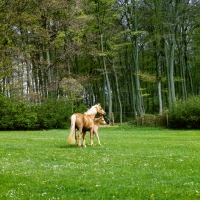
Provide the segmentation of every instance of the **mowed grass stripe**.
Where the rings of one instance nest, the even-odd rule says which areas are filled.
[[[31,131],[20,131],[0,132],[0,154],[1,158],[0,171],[0,199],[107,199],[194,199],[200,199],[200,172],[199,168],[200,158],[199,154],[200,138],[200,130],[187,131],[181,130],[176,131],[157,128],[145,128],[126,126],[120,127],[114,127],[100,128],[99,133],[101,140],[102,146],[98,146],[96,138],[95,141],[95,147],[90,147],[89,134],[87,132],[87,148],[77,148],[76,145],[69,145],[65,143],[70,130]]]

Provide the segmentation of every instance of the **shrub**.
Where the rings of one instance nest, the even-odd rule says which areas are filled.
[[[0,94],[0,103],[1,107],[0,112],[0,130],[16,130],[51,129],[58,129],[67,128],[70,126],[69,119],[72,113],[71,105],[68,101],[64,100],[48,99],[40,105],[28,104],[26,102],[22,102],[18,101],[12,102],[11,99],[4,96]],[[88,109],[83,105],[79,105],[74,108],[75,112],[84,112]]]
[[[13,112],[13,119],[14,129],[17,130],[37,129],[38,127],[38,122],[36,106],[34,105],[28,105],[27,103],[21,102],[19,102],[14,106],[15,110]]]
[[[79,113],[83,113],[87,111],[88,110],[86,106],[84,104],[80,104],[80,105],[75,106],[74,112]]]
[[[0,98],[0,103],[1,107],[0,112],[0,130],[21,130],[32,129],[36,129],[37,125],[37,114],[35,110],[35,106],[33,105],[28,105],[27,103],[19,102],[13,102],[8,98],[4,96],[1,95]]]
[[[55,99],[48,99],[39,106],[38,107],[38,117],[39,127],[42,129],[64,128],[65,128],[69,126],[69,118],[71,114],[71,106],[67,101],[61,100],[59,101]]]
[[[182,101],[180,100],[175,103],[172,110],[169,114],[169,126],[170,128],[185,129],[199,129],[200,127],[200,96],[195,96],[190,98],[186,101]]]
[[[1,107],[0,112],[0,130],[9,130],[14,128],[13,113],[14,105],[10,100],[10,99],[2,95],[0,95],[0,103]]]
[[[133,122],[135,124],[133,125],[140,126],[158,126],[163,127],[167,125],[167,121],[166,114],[160,115],[145,114],[144,117],[136,117]]]

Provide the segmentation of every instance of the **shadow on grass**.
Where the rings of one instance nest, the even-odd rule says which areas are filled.
[[[80,149],[85,149],[89,148],[94,149],[96,147],[100,148],[104,146],[95,145],[97,146],[93,147],[89,145],[86,147],[80,146],[82,147],[78,147],[76,146],[78,145],[74,144],[69,145],[71,144],[68,144],[64,145],[58,146],[58,148],[65,149],[71,149],[75,148]]]
[[[65,144],[67,145],[62,145],[58,147],[61,148],[67,148],[65,149],[70,148],[77,148],[77,145],[75,144],[71,144],[73,145]]]

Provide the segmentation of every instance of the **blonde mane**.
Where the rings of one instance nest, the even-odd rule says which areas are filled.
[[[83,114],[90,115],[96,115],[97,113],[97,106],[99,105],[95,105],[93,106],[88,110]]]

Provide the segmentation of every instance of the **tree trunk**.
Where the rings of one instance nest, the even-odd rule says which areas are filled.
[[[112,119],[112,96],[110,82],[108,77],[108,73],[106,63],[105,56],[102,56],[103,63],[103,67],[106,80],[107,87],[108,97],[108,101],[109,115],[108,113],[109,121],[113,120]],[[103,55],[104,51],[103,38],[103,34],[102,32],[100,36],[101,40],[101,52]]]
[[[172,41],[171,41],[172,43],[170,49],[170,60],[169,73],[169,77],[171,92],[172,103],[174,103],[176,100],[175,91],[174,76],[174,59],[175,43],[175,33],[172,33]]]
[[[134,66],[135,79],[136,93],[136,109],[140,116],[143,117],[145,113],[144,110],[142,95],[141,88],[140,84],[139,71],[138,50],[139,52],[138,47],[139,40],[137,34],[134,39],[133,37],[133,50]],[[134,29],[133,31],[137,32],[138,30],[137,23],[136,6],[137,5],[133,4],[134,14]]]
[[[117,93],[117,97],[119,105],[120,117],[120,125],[122,125],[122,105],[120,95],[119,86],[117,73],[115,69],[114,64],[112,64],[112,69],[114,73],[115,80],[115,84]]]
[[[167,74],[167,82],[168,88],[167,86],[168,90],[168,105],[170,111],[172,108],[172,104],[171,91],[170,76],[169,61],[168,51],[167,47],[167,43],[165,40],[164,47],[165,55],[165,59],[166,63],[165,63]]]

